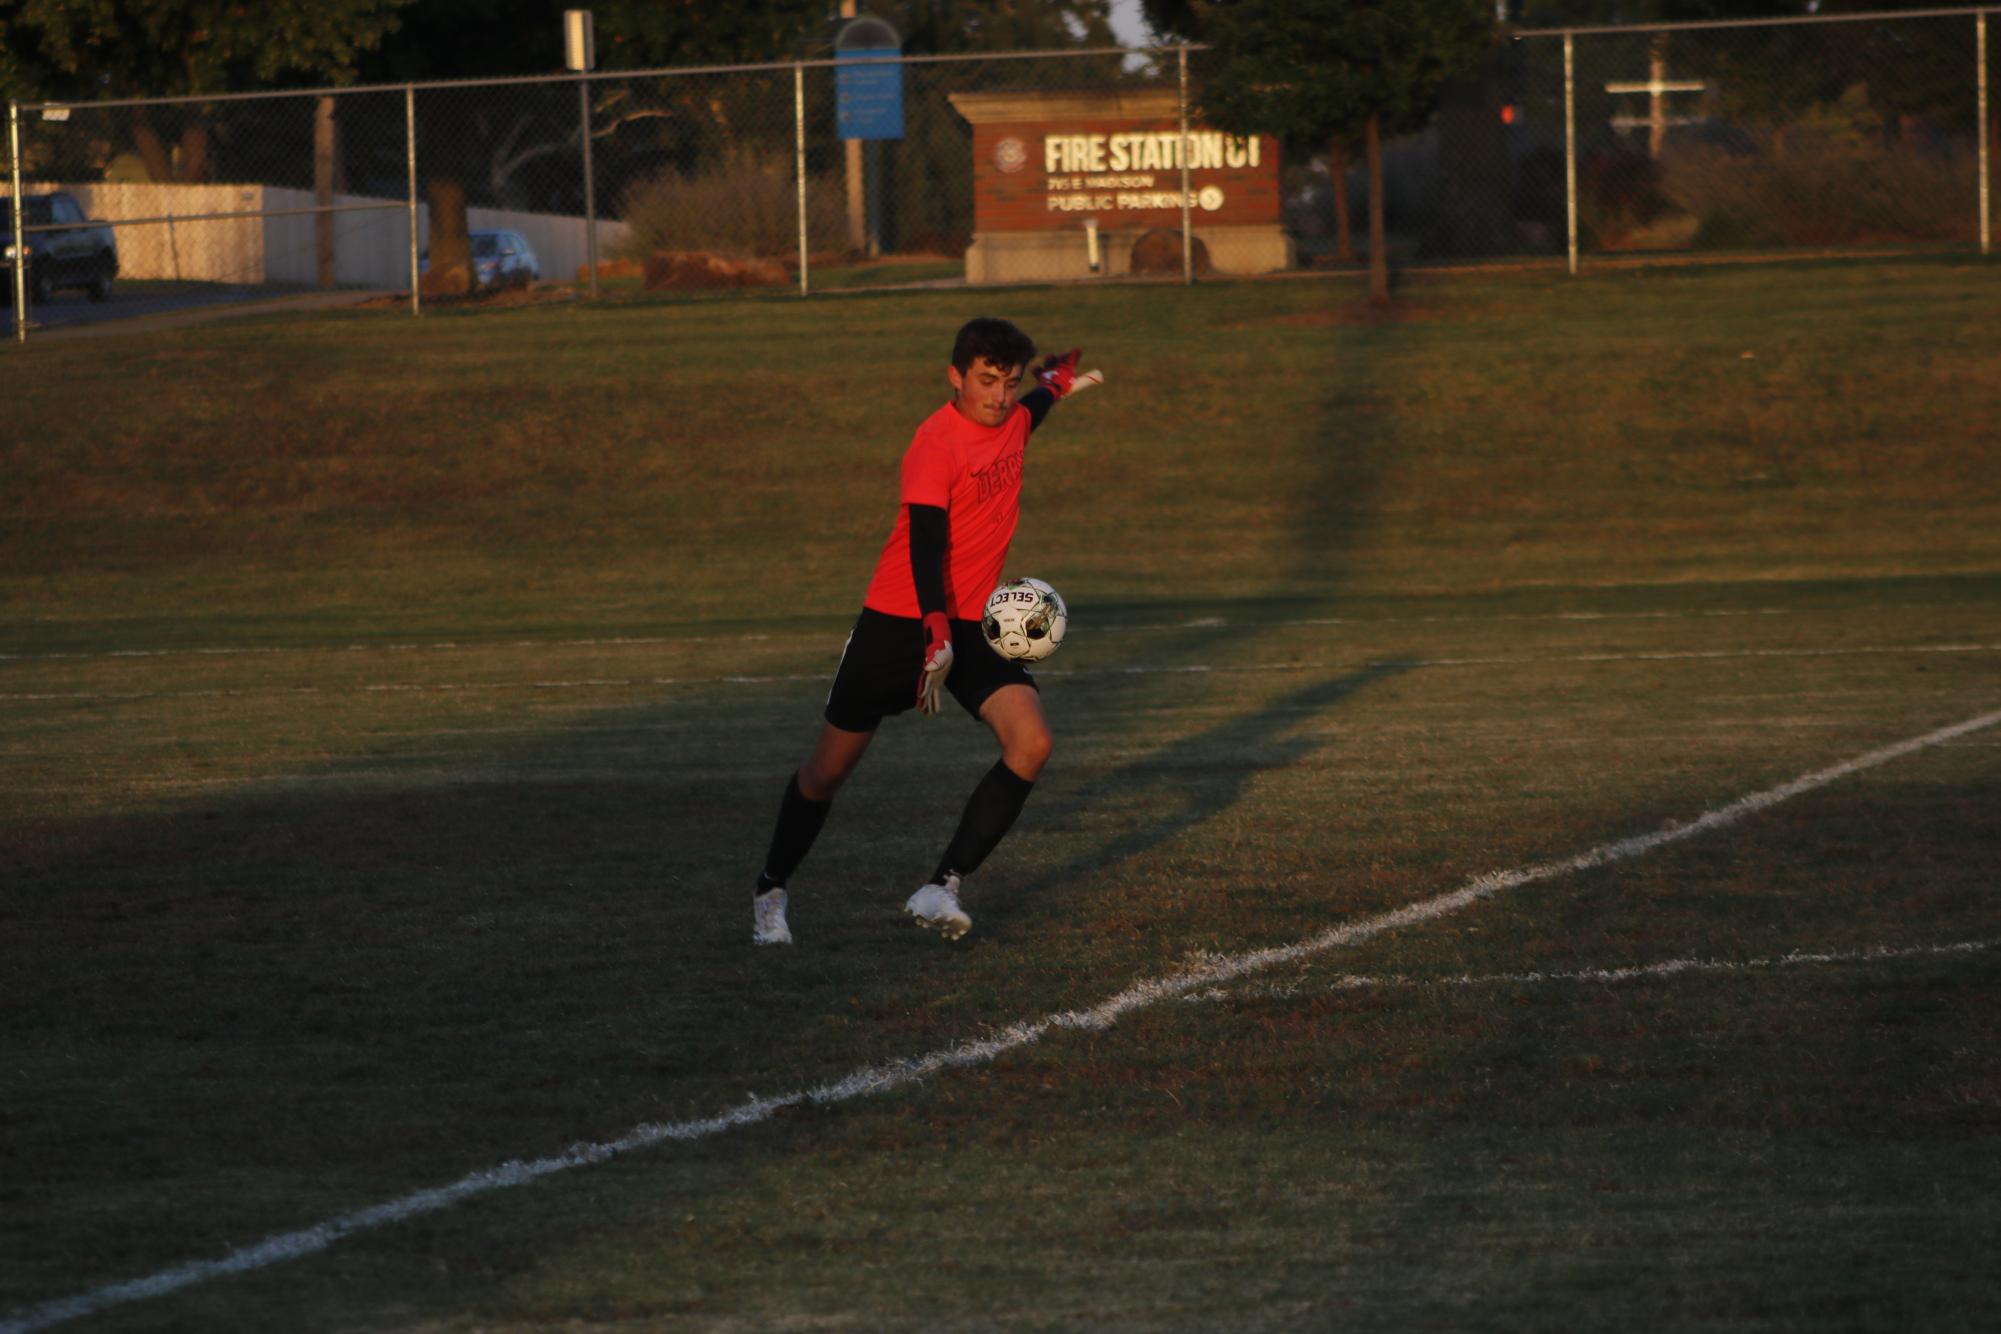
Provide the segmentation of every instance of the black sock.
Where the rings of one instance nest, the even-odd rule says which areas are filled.
[[[1033,781],[1020,777],[998,760],[982,778],[970,797],[959,825],[931,882],[941,884],[949,874],[968,874],[977,869],[998,844],[1018,817],[1034,785]]]
[[[758,878],[758,893],[784,885],[807,854],[825,822],[832,801],[813,801],[801,793],[796,772],[789,780],[780,808],[764,870]]]

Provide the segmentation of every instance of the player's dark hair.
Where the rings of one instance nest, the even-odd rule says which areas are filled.
[[[995,317],[977,317],[967,322],[957,333],[952,351],[952,366],[962,374],[970,370],[976,360],[983,358],[999,369],[1025,368],[1035,355],[1035,346],[1031,339],[1010,321]]]

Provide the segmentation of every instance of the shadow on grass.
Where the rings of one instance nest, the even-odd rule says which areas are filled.
[[[1239,805],[1256,776],[1297,764],[1321,744],[1308,734],[1287,735],[1288,726],[1345,703],[1362,689],[1408,670],[1409,665],[1389,660],[1305,685],[1211,728],[1170,742],[1082,786],[1064,778],[1060,752],[1044,802],[1084,806],[1105,793],[1142,810],[1140,820],[1057,869],[1039,874],[1021,890],[1024,897],[1061,891],[1087,874],[1104,874],[1161,848]],[[1371,351],[1415,331],[1373,320],[1354,334],[1357,355],[1342,356],[1330,367],[1311,448],[1296,491],[1279,499],[1291,560],[1271,570],[1267,593],[1244,600],[1282,608],[1284,618],[1315,618],[1335,615],[1348,566],[1370,537],[1383,472],[1396,445],[1395,423],[1384,414],[1352,410],[1371,391],[1375,372]],[[1130,664],[1158,674],[1133,677],[1149,705],[1171,704],[1187,684],[1173,669],[1212,662],[1220,651],[1231,660],[1255,659],[1259,640],[1279,629],[1276,624],[1232,617],[1224,624],[1193,623],[1171,636],[1149,641],[1144,660]],[[987,901],[995,925],[1004,925],[1028,906],[1012,895]],[[1022,821],[1031,830],[1039,814],[1032,802]],[[995,857],[1004,864],[1008,849],[1004,842]]]
[[[789,1088],[908,1050],[929,1028],[883,1006],[923,995],[940,955],[879,947],[883,902],[826,897],[822,950],[760,953],[746,946],[746,889],[793,752],[743,754],[727,724],[745,705],[730,687],[557,726],[504,752],[453,741],[423,766],[337,762],[276,787],[184,800],[168,811],[50,822],[14,837],[0,909],[0,1063],[20,1079],[0,1118],[21,1169],[0,1176],[0,1205],[18,1266],[0,1310],[202,1255],[519,1155],[622,1134],[636,1122],[715,1113],[751,1088]],[[1238,805],[1257,775],[1301,760],[1317,743],[1287,729],[1403,669],[1392,663],[1310,683],[1215,727],[1165,743],[1096,781],[1147,808],[1146,817],[1027,886],[1040,894],[1155,851]],[[1312,480],[1290,509],[1296,561],[1273,574],[1274,591],[1331,587],[1366,529],[1386,428],[1338,414],[1357,386],[1334,384]],[[1256,626],[1180,634],[1138,664],[1161,669],[1255,648]],[[929,782],[927,770],[904,764],[859,814],[877,817]],[[1137,696],[1169,704],[1179,683],[1168,675],[1135,677]],[[93,1208],[67,1209],[59,1201],[118,1201],[115,1237]],[[903,842],[949,836],[950,820],[934,831],[893,830]],[[805,690],[797,702],[802,746],[814,724]],[[1025,899],[997,905],[996,927],[1014,919]],[[1051,798],[1085,802],[1093,793],[1059,786]],[[677,751],[681,725],[702,743]],[[1339,372],[1365,376],[1364,357]]]
[[[1358,671],[1313,682],[1210,729],[1182,737],[1095,780],[1052,795],[1056,801],[1074,808],[1087,808],[1095,795],[1115,792],[1122,806],[1130,805],[1146,812],[1142,819],[1066,863],[1039,873],[1017,890],[980,901],[983,930],[1003,929],[1044,894],[1062,893],[1086,876],[1103,877],[1160,849],[1238,806],[1253,780],[1302,761],[1322,744],[1316,737],[1287,730],[1344,703],[1365,688],[1410,670],[1409,663],[1376,662]]]
[[[715,1114],[753,1092],[781,1092],[936,1043],[923,998],[956,961],[915,931],[892,938],[894,903],[835,894],[817,896],[813,948],[772,952],[748,948],[739,852],[762,835],[773,782],[756,768],[636,760],[630,736],[674,726],[672,711],[637,709],[524,744],[525,756],[464,755],[429,782],[335,769],[284,790],[190,801],[174,811],[52,825],[9,849],[9,892],[0,900],[1,1064],[19,1080],[0,1115],[19,1167],[0,1180],[6,1246],[16,1263],[0,1312],[199,1258],[514,1158],[622,1136],[637,1123]],[[1246,715],[1176,741],[1106,776],[1150,815],[1028,889],[1053,892],[1167,844],[1235,805],[1258,774],[1301,759],[1315,743],[1286,729],[1400,669],[1389,665],[1305,685]],[[893,763],[875,800],[894,806],[918,796],[933,770]],[[762,1139],[694,1151],[705,1157],[770,1153]],[[62,1201],[117,1201],[118,1227],[107,1233],[98,1208],[69,1209]],[[991,923],[997,933],[1032,902],[1009,893]]]

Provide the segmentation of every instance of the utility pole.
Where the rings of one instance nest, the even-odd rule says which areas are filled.
[[[315,239],[316,278],[319,288],[329,289],[338,285],[336,233],[332,211],[344,182],[340,181],[337,108],[334,96],[322,95],[317,99],[314,121]]]
[[[588,10],[567,10],[565,14],[565,62],[568,69],[578,74],[579,132],[585,212],[585,243],[589,295],[593,300],[599,297],[599,265],[592,144],[592,122],[589,74],[595,68],[594,27],[592,12]]]
[[[1666,35],[1657,33],[1649,44],[1649,79],[1645,82],[1607,82],[1604,87],[1608,93],[1627,95],[1644,93],[1649,96],[1648,113],[1644,119],[1621,115],[1610,119],[1614,128],[1627,129],[1643,126],[1647,127],[1650,158],[1657,161],[1661,156],[1667,131],[1671,125],[1687,123],[1688,117],[1672,117],[1668,113],[1665,95],[1674,92],[1705,92],[1708,84],[1699,80],[1671,80],[1666,77]]]
[[[845,139],[844,144],[848,242],[851,253],[862,253],[868,248],[863,152],[865,144],[859,139]],[[857,17],[857,0],[841,0],[838,13],[844,21]]]

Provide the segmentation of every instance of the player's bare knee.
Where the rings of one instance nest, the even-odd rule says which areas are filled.
[[[797,782],[801,795],[812,801],[822,802],[831,800],[852,772],[852,768],[838,769],[809,760],[797,772]]]
[[[1053,752],[1053,737],[1047,729],[1036,729],[1012,738],[1003,748],[1003,762],[1021,778],[1032,781],[1037,778]]]

